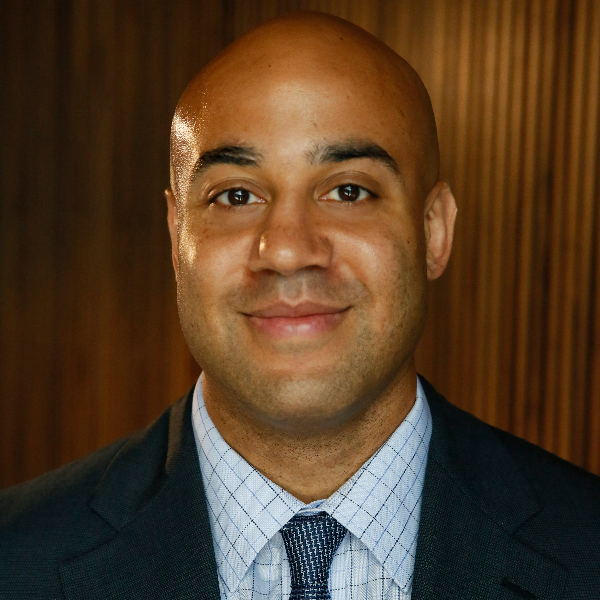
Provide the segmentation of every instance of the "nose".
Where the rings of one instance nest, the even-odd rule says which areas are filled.
[[[314,267],[328,268],[332,258],[332,246],[326,235],[324,223],[319,220],[318,209],[310,199],[289,196],[273,199],[253,247],[249,266],[252,271],[270,270],[285,276],[289,276],[303,269]]]

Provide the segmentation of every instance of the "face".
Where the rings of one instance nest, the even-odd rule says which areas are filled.
[[[354,417],[413,367],[412,357],[424,323],[427,270],[423,210],[426,192],[420,184],[410,126],[403,120],[403,102],[390,102],[384,76],[366,85],[348,73],[332,73],[325,69],[273,72],[263,68],[224,82],[205,83],[198,95],[201,128],[194,131],[187,161],[179,162],[181,182],[176,200],[170,195],[169,212],[178,287],[178,303],[183,330],[192,353],[204,371],[205,386],[256,419],[280,428],[323,428]],[[191,128],[183,117],[174,127]]]

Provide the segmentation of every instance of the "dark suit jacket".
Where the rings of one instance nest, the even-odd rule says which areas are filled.
[[[191,393],[180,400],[147,429],[54,472],[0,494],[0,599],[67,598],[71,600],[118,599],[219,599],[216,565],[199,463],[191,428]],[[433,430],[427,465],[412,598],[416,600],[511,599],[600,599],[600,479],[526,442],[488,426],[448,403],[423,379],[433,418]]]

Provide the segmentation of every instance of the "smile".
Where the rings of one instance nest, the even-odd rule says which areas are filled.
[[[309,302],[305,302],[294,306],[283,303],[277,303],[250,313],[246,315],[253,328],[265,336],[275,339],[281,339],[300,338],[304,339],[316,337],[330,332],[342,321],[349,307],[333,307]]]

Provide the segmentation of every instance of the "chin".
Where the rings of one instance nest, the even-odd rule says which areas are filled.
[[[294,431],[298,433],[312,433],[329,430],[351,419],[365,410],[369,404],[369,386],[357,371],[349,373],[344,369],[340,371],[329,368],[324,378],[323,369],[310,373],[290,374],[255,372],[253,377],[242,384],[242,401],[252,413],[264,422],[280,430]]]

